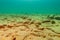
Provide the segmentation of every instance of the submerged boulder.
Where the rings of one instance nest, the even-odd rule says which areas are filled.
[[[60,20],[60,17],[56,17],[53,19]]]
[[[48,15],[47,18],[50,19],[60,20],[60,17],[57,16],[56,18],[56,15],[51,15],[53,16]]]

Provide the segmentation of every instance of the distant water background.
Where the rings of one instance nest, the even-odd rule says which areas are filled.
[[[28,15],[33,14],[60,14],[60,0],[0,0],[0,14],[30,14]]]

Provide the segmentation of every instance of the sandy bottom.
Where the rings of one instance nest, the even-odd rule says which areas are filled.
[[[54,19],[53,17],[53,19],[47,15],[0,15],[0,40],[60,40],[60,20],[58,19]],[[58,15],[54,17],[59,17],[59,15]]]

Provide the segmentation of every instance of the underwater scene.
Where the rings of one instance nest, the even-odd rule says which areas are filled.
[[[0,40],[60,40],[60,0],[0,0]]]

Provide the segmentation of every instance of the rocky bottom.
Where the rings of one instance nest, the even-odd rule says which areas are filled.
[[[12,15],[4,17],[2,15],[0,19],[0,40],[60,40],[60,32],[58,32],[53,29],[54,26],[56,26],[57,25],[57,26],[60,26],[60,25],[57,25],[57,23],[54,20],[43,20],[43,21],[35,20],[31,18],[28,18],[24,16],[11,16]],[[50,24],[50,25],[45,25],[45,24]],[[52,25],[53,27],[50,27]],[[58,21],[58,22],[60,22]],[[56,25],[55,25],[56,24]]]

